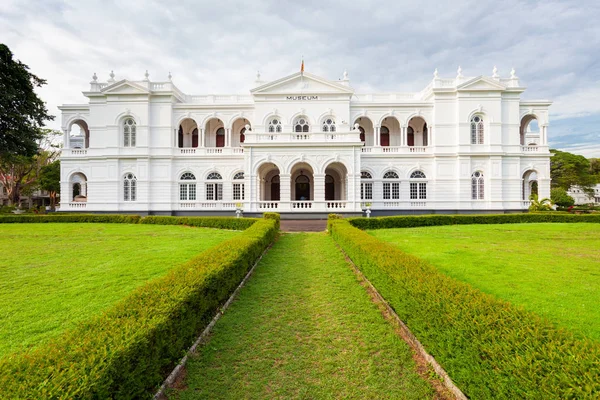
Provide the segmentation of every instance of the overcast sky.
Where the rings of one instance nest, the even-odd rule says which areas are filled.
[[[92,74],[96,71],[101,81],[106,81],[111,70],[115,71],[116,79],[142,80],[145,69],[149,70],[151,80],[165,81],[170,70],[177,87],[189,94],[222,93],[244,93],[253,87],[259,69],[263,80],[269,81],[298,71],[302,54],[305,59],[306,71],[331,79],[338,79],[345,68],[349,72],[351,84],[357,91],[419,91],[429,82],[436,67],[442,77],[454,78],[460,64],[465,76],[490,75],[495,64],[501,76],[508,77],[513,66],[522,84],[528,88],[522,98],[552,100],[549,134],[551,146],[589,156],[600,156],[600,0],[564,1],[482,0],[458,1],[375,1],[363,0],[341,1],[227,1],[164,1],[130,0],[116,1],[0,0],[0,42],[7,44],[17,58],[30,66],[32,72],[49,81],[40,93],[51,112],[58,115],[58,104],[86,102],[80,91],[88,89]],[[50,126],[57,129],[60,123],[54,122]]]

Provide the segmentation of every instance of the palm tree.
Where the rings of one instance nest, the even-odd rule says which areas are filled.
[[[531,203],[529,209],[529,211],[549,211],[553,210],[553,204],[551,200],[547,198],[544,198],[540,200],[539,199],[537,194],[532,194],[530,197]]]

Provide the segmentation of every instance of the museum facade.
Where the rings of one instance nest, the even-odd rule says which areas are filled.
[[[249,214],[270,211],[285,213],[358,213],[369,207],[373,213],[476,212],[507,212],[527,209],[531,192],[550,197],[550,155],[547,136],[549,100],[529,101],[521,99],[524,90],[513,70],[508,78],[501,78],[494,67],[492,76],[464,77],[460,69],[454,79],[440,78],[437,72],[423,91],[412,93],[355,93],[346,73],[335,82],[303,71],[269,82],[262,82],[259,75],[254,89],[244,95],[187,95],[175,86],[172,80],[153,82],[147,72],[143,81],[115,80],[112,71],[108,82],[99,82],[95,74],[87,92],[88,104],[61,105],[64,144],[61,159],[61,211],[118,212],[177,215],[232,214],[238,208]]]

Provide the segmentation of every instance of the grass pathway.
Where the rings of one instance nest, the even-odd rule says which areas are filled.
[[[359,283],[330,237],[323,233],[304,233],[300,234],[284,234],[258,265],[254,274],[231,307],[216,325],[207,344],[201,347],[197,356],[191,358],[187,367],[186,389],[171,394],[171,398],[189,399],[204,398],[246,398],[362,398],[419,399],[434,398],[435,394],[429,383],[419,376],[409,348],[395,333],[393,327],[384,320],[379,310]]]

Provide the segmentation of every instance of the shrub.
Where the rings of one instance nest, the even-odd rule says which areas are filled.
[[[279,231],[280,227],[280,215],[279,213],[267,212],[263,214],[263,217],[266,219],[271,219],[276,221],[276,226]]]
[[[54,214],[50,215],[46,214],[42,215],[26,214],[28,215],[6,215],[0,216],[0,223],[128,223],[135,224],[139,222],[141,218],[139,215],[113,215],[91,214]]]
[[[568,331],[556,328],[550,322],[522,309],[483,293],[466,284],[453,279],[439,272],[432,266],[418,258],[404,253],[392,245],[385,243],[354,227],[344,220],[331,221],[331,234],[428,350],[446,370],[457,385],[469,398],[597,398],[600,394],[600,344],[587,339],[577,339]],[[460,215],[457,220],[447,216],[429,218],[388,218],[379,220],[416,224],[420,221],[425,223],[467,221]],[[475,220],[484,217],[483,221],[494,221],[498,216],[472,216]]]
[[[16,354],[0,360],[0,398],[133,398],[148,397],[150,391],[157,387],[212,317],[217,309],[237,286],[254,262],[277,235],[274,221],[266,219],[256,222],[239,236],[224,242],[202,253],[185,264],[172,270],[165,276],[151,281],[96,318],[86,322],[43,345],[28,352]]]
[[[562,188],[556,188],[551,190],[551,199],[557,206],[562,207],[568,207],[573,206],[575,202],[573,197],[569,196],[566,190]]]
[[[198,227],[204,227],[235,230],[245,230],[254,224],[259,219],[251,218],[219,217],[183,217],[161,216],[149,216],[141,219],[142,224],[175,225],[182,225]]]
[[[492,214],[462,215],[435,215],[413,216],[403,216],[368,218],[352,218],[348,220],[352,225],[360,229],[404,228],[413,227],[432,226],[451,225],[474,224],[496,224],[519,223],[539,223],[543,222],[566,223],[583,222],[600,223],[600,215],[574,215],[559,213],[530,213],[508,214],[490,215]]]

